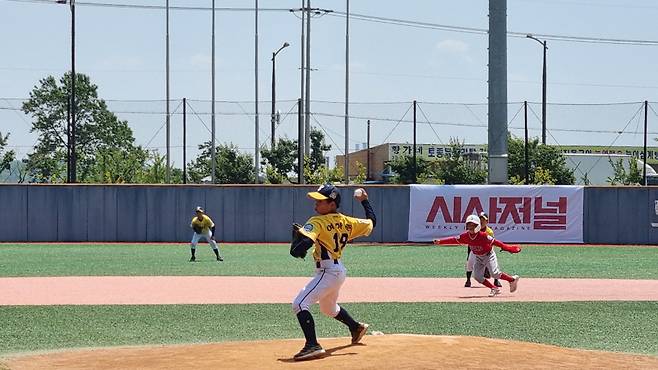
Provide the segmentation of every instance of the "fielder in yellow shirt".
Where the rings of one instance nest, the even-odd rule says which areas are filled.
[[[299,293],[293,302],[292,307],[306,339],[305,346],[294,356],[294,360],[306,360],[322,356],[326,352],[317,341],[313,317],[310,312],[310,305],[319,302],[321,312],[327,316],[337,319],[349,328],[352,344],[358,343],[366,333],[369,325],[355,321],[345,309],[337,304],[340,289],[346,278],[346,270],[342,262],[342,254],[348,242],[358,237],[370,235],[376,223],[375,214],[368,200],[368,196],[364,189],[357,189],[353,197],[362,204],[366,215],[365,219],[350,217],[337,212],[341,199],[339,190],[332,185],[328,184],[320,187],[317,191],[308,193],[308,197],[315,200],[315,210],[318,215],[312,217],[303,225],[294,225],[290,254],[294,257],[304,258],[308,250],[314,246],[313,257],[316,269],[315,276]]]
[[[215,225],[211,218],[206,214],[203,208],[199,206],[195,211],[195,217],[191,220],[190,226],[194,231],[194,233],[191,242],[191,255],[190,262],[195,262],[196,260],[195,254],[197,242],[203,237],[211,246],[218,262],[224,261],[220,253],[217,242],[214,239]]]

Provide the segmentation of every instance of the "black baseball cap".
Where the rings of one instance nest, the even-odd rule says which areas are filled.
[[[338,190],[334,185],[330,184],[326,184],[319,187],[316,192],[311,192],[307,193],[308,197],[315,200],[325,200],[329,199],[335,201],[337,208],[340,204],[340,198],[341,200],[340,194]]]

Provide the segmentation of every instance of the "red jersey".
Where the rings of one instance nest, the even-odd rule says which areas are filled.
[[[468,232],[465,232],[456,237],[447,238],[438,240],[437,244],[457,244],[468,245],[474,255],[486,255],[492,250],[494,245],[499,247],[503,250],[513,253],[517,253],[521,250],[518,246],[511,246],[497,240],[496,240],[485,232],[481,231],[474,235],[473,235]]]

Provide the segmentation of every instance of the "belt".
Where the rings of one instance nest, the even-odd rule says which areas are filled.
[[[320,268],[321,267],[321,263],[320,261],[316,261],[316,268]],[[333,259],[333,264],[337,265],[338,263],[339,265],[339,261],[337,259]]]

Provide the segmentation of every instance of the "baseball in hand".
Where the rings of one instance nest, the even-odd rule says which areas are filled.
[[[359,188],[354,191],[354,197],[357,198],[362,196],[363,194],[363,190],[360,188]]]

